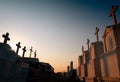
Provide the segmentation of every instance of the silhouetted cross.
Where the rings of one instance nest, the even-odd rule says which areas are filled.
[[[89,45],[90,41],[87,37],[87,42],[88,50],[89,52]]]
[[[22,57],[24,57],[26,51],[26,47],[24,46],[23,50],[22,48],[23,52]]]
[[[116,24],[117,24],[116,14],[115,13],[118,8],[118,6],[112,6],[111,8],[111,12],[109,16],[110,17],[112,17],[113,23]]]
[[[96,35],[97,43],[99,40],[99,35],[98,37],[99,28],[96,27],[96,30],[94,34]]]
[[[9,32],[8,34],[7,32],[5,36],[3,33],[2,37],[4,38],[4,42],[6,45],[8,40],[9,42],[10,38],[7,36],[9,36]]]
[[[37,54],[36,53],[36,49],[34,53],[34,57],[35,59]]]
[[[17,55],[20,47],[21,49],[20,43],[19,41],[17,45],[16,43],[17,48],[16,53]]]
[[[82,46],[82,55],[84,51],[84,46]]]
[[[30,52],[30,58],[31,56],[31,55],[33,51],[32,52],[33,47],[31,47]]]

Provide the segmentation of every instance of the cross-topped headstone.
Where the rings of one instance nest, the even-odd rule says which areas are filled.
[[[99,37],[98,33],[99,31],[99,27],[98,29],[97,26],[94,34],[96,35],[97,43],[99,41]]]
[[[37,54],[36,53],[36,49],[34,53],[34,57],[35,59]]]
[[[22,57],[24,57],[26,50],[27,52],[25,45],[23,49],[22,48],[23,52]]]
[[[21,49],[20,43],[19,41],[17,45],[16,43],[17,48],[16,53],[17,55],[20,47]]]
[[[89,52],[89,45],[90,41],[87,37],[87,42],[88,50]]]
[[[30,57],[31,57],[33,50],[32,51],[33,47],[31,47],[30,52]]]
[[[84,51],[84,46],[82,46],[82,55]]]
[[[10,40],[9,35],[9,33],[6,33],[6,35],[4,34],[1,36],[4,38],[4,42],[6,45],[8,40],[9,41]]]
[[[110,17],[112,17],[113,23],[116,24],[117,24],[117,20],[116,15],[115,13],[118,8],[118,6],[112,6],[111,8],[111,12],[109,16]]]

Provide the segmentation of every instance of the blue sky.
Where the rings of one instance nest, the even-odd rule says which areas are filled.
[[[55,71],[66,71],[67,67],[68,64],[69,66],[70,61],[74,61],[74,69],[75,67],[76,69],[77,65],[78,56],[81,55],[81,46],[83,45],[87,49],[86,40],[88,37],[92,42],[96,41],[95,34],[94,36],[95,29],[97,26],[100,30],[99,35],[101,40],[101,37],[105,28],[105,26],[112,25],[112,20],[109,16],[110,10],[111,5],[116,5],[120,6],[120,1],[118,0],[89,0],[0,0],[0,32],[1,37],[4,32],[5,33],[9,31],[11,40],[8,43],[12,46],[14,50],[16,50],[16,46],[14,45],[20,41],[22,47],[26,46],[28,50],[27,51],[26,56],[29,56],[29,50],[31,46],[33,46],[33,50],[37,50],[37,57],[41,60],[39,61],[48,62],[55,68]],[[116,13],[118,22],[120,21],[120,9],[119,7]],[[20,50],[19,55],[23,54],[22,53],[22,50]],[[4,40],[2,39],[4,38],[0,37],[1,42]]]

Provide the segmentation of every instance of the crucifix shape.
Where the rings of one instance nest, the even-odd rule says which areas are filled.
[[[82,55],[84,51],[84,46],[82,46]]]
[[[30,52],[30,58],[31,56],[31,55],[33,51],[33,49],[32,51],[33,47],[31,47]]]
[[[116,24],[117,24],[117,20],[116,15],[115,13],[118,8],[118,6],[112,6],[111,8],[111,12],[109,16],[110,17],[112,17],[113,23]]]
[[[6,45],[8,40],[9,41],[10,40],[9,35],[9,33],[6,33],[6,35],[4,34],[1,36],[4,38],[4,42]]]
[[[36,49],[34,53],[34,57],[35,59],[37,54],[36,53]]]
[[[89,52],[89,45],[90,41],[87,37],[87,42],[88,50]]]
[[[99,35],[98,37],[99,28],[96,27],[96,30],[94,34],[96,35],[97,43],[99,40]]]
[[[20,43],[19,41],[17,45],[16,43],[17,48],[16,53],[17,55],[20,47],[21,49]]]
[[[23,50],[22,48],[23,52],[22,57],[24,57],[26,51],[26,47],[24,46]]]

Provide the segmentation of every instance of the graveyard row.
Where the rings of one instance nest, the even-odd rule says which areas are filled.
[[[110,15],[111,17],[112,15],[113,21],[114,24],[109,26],[106,26],[105,30],[102,37],[102,41],[99,41],[99,39],[98,34],[99,30],[97,27],[95,33],[97,41],[93,42],[92,41],[89,48],[89,44],[90,40],[89,39],[87,40],[88,50],[84,50],[84,48],[82,45],[82,55],[79,56],[78,61],[79,62],[78,69],[77,73],[79,78],[81,81],[92,82],[120,82],[120,24],[118,24],[116,19],[115,12],[118,7],[116,6],[112,6],[111,9],[112,11]]]

